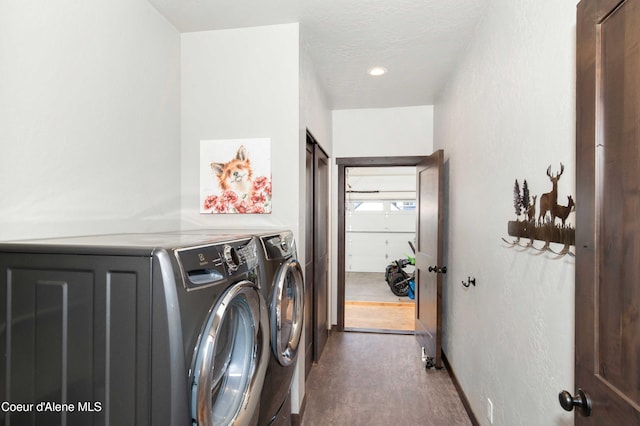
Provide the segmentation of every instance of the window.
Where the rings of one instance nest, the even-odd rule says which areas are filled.
[[[363,201],[359,202],[353,202],[353,210],[362,212],[365,211],[384,211],[384,203],[381,201]]]
[[[392,201],[390,204],[390,210],[393,211],[415,211],[416,209],[416,201],[414,200],[403,200],[401,201]]]

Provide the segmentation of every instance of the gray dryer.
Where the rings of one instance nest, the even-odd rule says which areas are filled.
[[[290,390],[295,371],[300,340],[303,328],[304,312],[304,294],[305,290],[302,269],[298,261],[295,240],[292,231],[270,232],[257,234],[261,243],[264,265],[265,283],[261,289],[269,307],[271,339],[271,354],[260,407],[260,425],[290,425],[291,419]]]

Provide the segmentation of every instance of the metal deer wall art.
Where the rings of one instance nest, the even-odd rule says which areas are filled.
[[[524,180],[521,188],[517,178],[514,185],[513,201],[516,220],[508,222],[508,234],[517,239],[509,241],[505,237],[501,239],[511,247],[531,248],[541,253],[550,252],[559,256],[570,255],[576,255],[569,248],[575,244],[575,228],[566,220],[571,212],[575,210],[575,201],[571,195],[567,196],[567,205],[558,204],[558,183],[565,169],[561,162],[559,173],[553,174],[550,165],[546,173],[551,183],[551,190],[540,195],[538,209],[536,210],[537,195],[530,195],[528,183]],[[563,244],[562,250],[556,251],[551,248],[551,243]],[[542,246],[536,247],[535,240],[545,242]],[[522,239],[529,239],[523,243]]]
[[[557,204],[557,188],[558,182],[561,176],[564,171],[564,166],[561,162],[561,168],[559,173],[553,176],[551,172],[551,164],[547,170],[547,174],[552,184],[552,189],[550,192],[542,194],[540,198],[540,214],[538,220],[544,219],[547,212],[551,212],[552,220],[554,217],[554,208]]]

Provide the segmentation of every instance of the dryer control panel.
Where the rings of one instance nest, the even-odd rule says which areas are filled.
[[[257,244],[253,238],[250,238],[175,250],[175,254],[181,273],[185,288],[189,290],[210,286],[238,275],[245,274],[258,266]]]
[[[263,236],[262,239],[266,256],[268,260],[277,260],[286,258],[292,256],[296,252],[294,236],[292,232],[288,231],[275,235],[267,236]]]

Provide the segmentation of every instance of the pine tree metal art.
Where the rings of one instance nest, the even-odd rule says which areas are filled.
[[[575,256],[574,252],[570,251],[570,247],[575,245],[575,228],[567,220],[570,213],[575,210],[575,203],[572,195],[567,196],[567,205],[558,204],[558,183],[564,171],[564,165],[560,162],[560,171],[553,175],[550,165],[547,170],[547,175],[552,185],[551,191],[539,195],[539,205],[538,214],[536,219],[536,207],[537,195],[531,196],[528,184],[525,179],[521,186],[516,178],[513,191],[513,202],[516,220],[508,222],[508,234],[516,239],[512,241],[501,239],[511,247],[519,246],[525,248],[530,248],[542,253],[549,252],[559,256]],[[551,248],[551,243],[557,243],[565,245],[557,252]],[[533,244],[536,240],[545,242],[542,247],[537,247]],[[526,243],[520,241],[522,239],[529,239]]]

